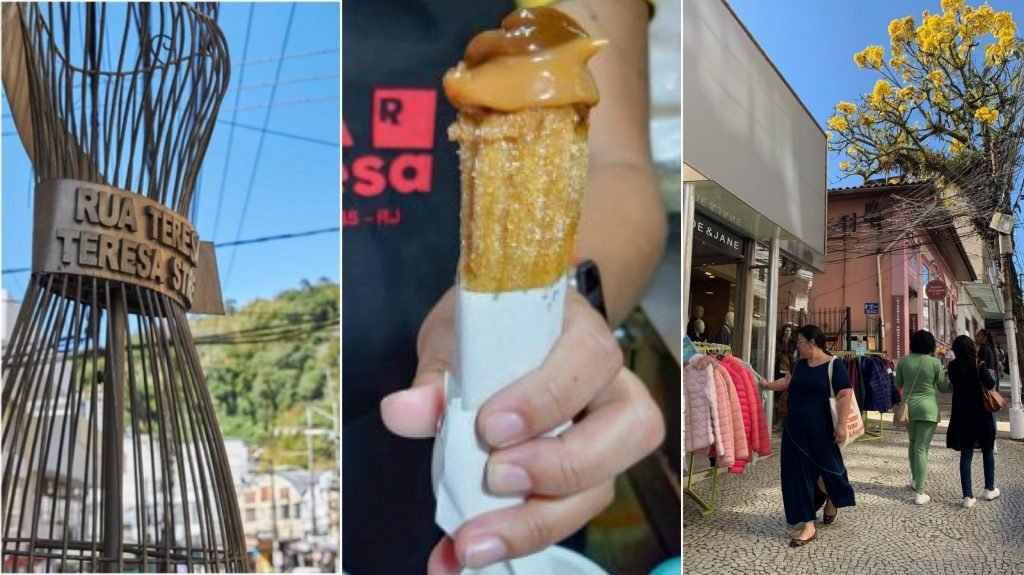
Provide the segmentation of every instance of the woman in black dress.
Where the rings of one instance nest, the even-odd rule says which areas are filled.
[[[783,501],[787,522],[791,525],[803,523],[790,542],[790,547],[799,547],[818,538],[814,523],[818,509],[823,508],[823,522],[828,525],[834,521],[840,507],[855,506],[855,499],[839,446],[846,438],[846,425],[833,426],[829,404],[830,392],[829,364],[835,359],[825,349],[824,333],[817,327],[809,325],[798,329],[796,345],[801,357],[788,375],[765,386],[774,391],[789,390],[789,409],[783,435],[780,464]],[[830,385],[836,396],[839,421],[846,422],[851,407],[852,385],[846,369],[841,364],[833,366]]]
[[[980,360],[977,348],[969,336],[963,335],[955,339],[952,348],[956,358],[948,366],[949,379],[953,389],[951,417],[947,435],[947,447],[960,451],[960,469],[964,508],[974,507],[976,500],[973,495],[971,468],[974,448],[982,449],[985,488],[981,495],[985,499],[991,501],[1000,495],[999,489],[995,487],[994,472],[994,454],[995,424],[989,412],[985,409],[982,397],[982,388],[993,389],[995,385],[986,362]]]

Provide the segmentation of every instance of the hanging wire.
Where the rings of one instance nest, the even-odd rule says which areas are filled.
[[[229,131],[226,151],[223,167],[221,171],[221,180],[215,215],[212,238],[217,238],[222,207],[225,194],[227,175],[233,150],[234,128],[234,124],[237,120],[237,112],[240,96],[240,92],[236,92],[234,104],[235,110],[232,111],[231,124],[231,128]],[[255,3],[250,3],[247,20],[245,37],[243,45],[243,54],[242,58],[244,62],[248,52],[250,35]],[[245,69],[243,66],[240,73],[240,82],[244,81]]]
[[[268,128],[272,110],[275,104],[277,89],[276,83],[280,78],[283,67],[283,59],[278,61],[274,79],[275,84],[271,89],[268,101],[267,108],[257,145],[253,166],[243,202],[240,216],[236,230],[234,241],[238,241],[241,236],[255,183],[255,179],[261,164],[260,160],[263,152],[266,132]],[[285,53],[289,40],[297,4],[293,3],[290,8],[281,49],[281,55]],[[232,249],[224,279],[225,291],[230,283],[233,271],[237,249]]]

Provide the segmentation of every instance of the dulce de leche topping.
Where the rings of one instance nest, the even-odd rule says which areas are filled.
[[[608,42],[593,39],[569,16],[554,8],[519,9],[502,20],[501,29],[486,31],[476,36],[468,46],[463,60],[444,76],[444,87],[448,98],[457,108],[483,108],[506,113],[533,107],[553,107],[577,104],[592,106],[598,102],[597,87],[585,63]]]

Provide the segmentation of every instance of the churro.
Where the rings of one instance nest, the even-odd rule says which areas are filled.
[[[459,144],[462,191],[460,281],[465,290],[479,292],[506,292],[549,286],[567,269],[581,211],[587,176],[587,143],[589,110],[598,100],[596,85],[585,64],[606,42],[590,38],[578,24],[562,12],[551,8],[522,9],[503,19],[501,30],[487,31],[472,39],[463,61],[445,75],[444,86],[449,99],[459,110],[457,121],[449,128],[449,137]]]

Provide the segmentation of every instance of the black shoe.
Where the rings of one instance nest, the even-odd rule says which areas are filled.
[[[826,514],[823,509],[823,523],[826,525],[830,525],[835,521],[838,514],[838,508],[836,508],[836,512],[832,515]],[[827,508],[827,503],[826,506]]]
[[[789,547],[791,548],[795,548],[803,546],[817,539],[818,535],[817,530],[813,535],[806,539],[798,539],[794,538],[790,540]]]

